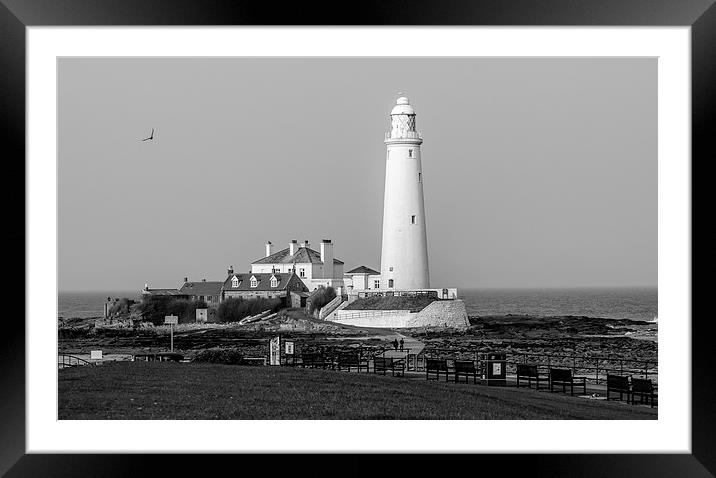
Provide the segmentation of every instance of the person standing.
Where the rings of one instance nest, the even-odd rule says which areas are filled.
[[[394,339],[393,344],[395,350],[397,351],[398,349],[398,343],[397,339]]]
[[[403,351],[404,347],[404,342],[403,338],[401,338],[399,343],[400,349],[400,351]]]

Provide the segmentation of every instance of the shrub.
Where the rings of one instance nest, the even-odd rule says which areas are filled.
[[[120,315],[125,315],[130,313],[131,306],[135,304],[135,301],[127,298],[122,298],[118,300],[115,300],[109,310],[109,316]]]
[[[193,323],[196,319],[195,312],[197,308],[207,308],[207,304],[203,301],[194,301],[186,299],[175,299],[170,296],[151,296],[143,299],[140,305],[140,313],[145,321],[150,321],[155,325],[162,325],[166,315],[175,315],[179,318],[179,323]]]
[[[194,357],[193,362],[206,363],[233,365],[238,365],[242,363],[243,355],[238,350],[232,349],[207,349],[200,352]]]
[[[309,314],[313,314],[317,310],[319,310],[327,304],[337,296],[336,292],[333,287],[322,287],[318,289],[315,293],[311,295],[310,299],[309,310]]]
[[[274,312],[278,311],[282,306],[282,301],[279,299],[257,298],[248,299],[238,298],[227,298],[219,306],[217,312],[217,318],[219,322],[236,322],[244,318],[259,314],[267,310]]]

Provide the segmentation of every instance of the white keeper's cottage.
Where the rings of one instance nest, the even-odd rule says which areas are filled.
[[[273,245],[270,241],[265,244],[265,256],[251,263],[251,273],[289,273],[293,270],[298,277],[303,281],[310,292],[321,286],[339,288],[343,288],[344,262],[334,257],[333,245],[330,239],[323,239],[320,244],[320,252],[310,248],[309,241],[299,244],[296,239],[289,242],[289,247],[276,252],[273,251]]]

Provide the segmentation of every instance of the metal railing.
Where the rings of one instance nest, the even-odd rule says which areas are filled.
[[[78,366],[85,365],[90,365],[94,366],[95,364],[89,361],[73,355],[65,354],[58,354],[58,368],[62,369],[62,368]]]
[[[570,369],[574,375],[586,376],[588,381],[596,384],[605,383],[607,374],[622,375],[629,375],[658,381],[658,363],[656,359],[649,360],[618,357],[570,354],[559,354],[532,352],[518,352],[499,350],[487,350],[481,351],[461,349],[425,349],[421,352],[424,368],[424,357],[468,358],[469,356],[480,366],[485,363],[487,354],[502,353],[506,355],[505,363],[508,374],[516,374],[517,364],[535,365],[547,372],[551,368],[561,368]],[[420,361],[416,360],[416,370],[421,371],[419,365]]]

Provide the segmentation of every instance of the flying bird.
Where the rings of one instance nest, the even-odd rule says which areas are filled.
[[[153,129],[152,127],[152,130],[150,136],[146,138],[141,140],[142,141],[153,140],[154,127]]]

